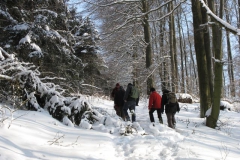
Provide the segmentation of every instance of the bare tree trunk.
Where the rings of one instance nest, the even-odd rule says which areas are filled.
[[[202,20],[201,7],[200,2],[195,0],[192,0],[192,9],[193,17],[194,35],[194,39],[196,56],[197,60],[198,72],[199,83],[200,97],[200,116],[201,118],[205,117],[205,112],[207,111],[204,109],[209,107],[211,103],[209,99],[210,93],[209,81],[208,78],[209,78],[208,74],[207,63],[207,59],[205,51],[203,48],[205,48],[204,43],[204,39],[203,30],[200,29],[200,25],[202,24]]]
[[[159,73],[161,81],[161,87],[164,88],[166,87],[166,76],[164,71],[166,70],[165,66],[166,64],[164,60],[163,62],[160,66],[159,69]],[[163,24],[160,24],[159,28],[160,28],[159,43],[160,53],[159,53],[162,58],[162,56],[164,51],[163,48],[164,44],[163,29]]]
[[[184,91],[185,94],[188,90],[189,91],[190,84],[189,83],[189,78],[190,76],[188,72],[189,67],[187,67],[187,62],[188,64],[187,58],[188,60],[188,55],[186,49],[185,35],[184,34],[183,28],[181,25],[182,33],[183,41],[183,45],[184,59],[185,74],[185,84],[186,88],[185,86]]]
[[[163,48],[162,49],[163,45],[160,45],[161,41],[160,43],[158,38],[155,37],[158,37],[159,31],[158,25],[160,25],[162,24],[154,23],[152,25],[152,37],[151,37],[153,42],[152,43],[153,47],[153,51],[157,56],[153,58],[157,60],[157,64],[159,64],[158,70],[159,68],[159,77],[161,82],[163,82],[163,78],[162,80],[163,75],[161,71],[162,67],[161,69],[161,65],[163,62],[161,58],[162,56],[159,55],[163,53],[164,52],[161,52]],[[156,85],[155,87],[157,87]]]
[[[150,28],[148,20],[149,18],[148,19],[148,14],[146,14],[143,21],[144,33],[144,38],[146,45],[147,43],[146,52],[146,68],[150,68],[150,67],[152,64],[152,54],[151,41]],[[149,96],[150,92],[150,88],[154,86],[153,75],[150,75],[147,80],[147,93]],[[149,8],[148,10],[148,0],[144,0],[140,1],[142,2],[142,12],[144,13],[148,12]]]
[[[172,71],[171,75],[173,85],[172,83],[172,91],[174,92],[178,91],[178,82],[177,78],[178,80],[177,67],[177,63],[176,48],[176,44],[175,29],[174,16],[172,13],[169,17],[169,25],[170,39],[169,37],[170,45],[170,49],[171,63],[171,67]],[[170,2],[168,5],[168,12],[171,12],[173,9],[173,2]]]
[[[230,81],[230,94],[233,98],[234,97],[236,96],[235,91],[235,83],[234,85],[235,80],[233,70],[234,70],[233,67],[233,62],[231,49],[231,45],[229,31],[226,31],[227,45],[228,62],[228,73]]]
[[[207,118],[206,125],[209,127],[214,128],[216,127],[219,115],[220,106],[220,102],[222,90],[223,78],[223,63],[221,62],[222,60],[223,55],[222,50],[222,35],[221,26],[214,24],[212,28],[213,34],[213,38],[212,43],[213,41],[213,50],[215,57],[216,60],[214,66],[215,71],[213,72],[215,73],[214,82],[213,102],[211,115]],[[209,4],[209,7],[212,11],[213,13],[215,10],[214,1],[210,0],[208,4]],[[220,0],[220,13],[219,17],[222,18],[223,16],[223,0]],[[214,21],[213,18],[212,21]]]
[[[210,32],[208,28],[208,25],[207,24],[209,20],[208,21],[208,16],[205,9],[202,6],[201,10],[202,14],[202,18],[203,22],[201,23],[205,24],[203,29],[204,35],[204,41],[205,51],[207,58],[207,64],[209,80],[210,91],[210,95],[209,97],[212,104],[213,87],[213,70],[212,57],[212,53],[210,47],[211,42],[210,39]],[[208,109],[206,105],[205,111],[206,110]]]
[[[169,77],[169,66],[167,66],[168,62],[168,59],[164,59],[159,67],[159,73],[161,81],[161,87],[162,89],[166,88],[170,88]],[[168,21],[164,20],[159,23],[159,39],[160,57],[164,57],[167,53],[166,45],[167,43],[165,42],[164,44],[164,40],[166,33],[165,35],[166,30],[165,26],[167,22]],[[157,16],[162,17],[167,11],[167,7],[164,7],[159,13],[158,11],[159,15]],[[159,5],[161,5],[161,2],[163,1],[158,1]]]
[[[135,86],[137,86],[140,90],[140,87],[138,79],[139,74],[138,76],[139,73],[138,66],[136,63],[133,63],[133,82]],[[135,62],[138,56],[137,51],[137,45],[136,43],[133,47],[133,59]],[[136,33],[136,29],[134,25],[133,30],[133,34],[135,37]]]
[[[181,13],[177,12],[177,22],[179,37],[179,48],[181,56],[181,79],[180,84],[181,88],[180,89],[183,94],[185,91],[185,78],[186,80],[185,75],[185,71],[186,67],[184,70],[184,62],[185,58],[184,60],[183,46],[182,42],[184,39],[182,37],[181,29],[180,18],[180,14]]]
[[[168,71],[168,69],[166,60],[163,60],[163,62],[160,67],[159,70],[159,72],[161,80],[161,85],[162,89],[167,88],[169,88],[169,85],[168,80],[167,82],[169,76],[168,75],[167,69]],[[160,56],[164,57],[163,56],[165,52],[164,45],[164,33],[165,31],[164,24],[161,23],[160,26],[160,35],[159,39],[160,55]]]
[[[193,78],[195,81],[193,83],[194,86],[198,86],[197,77],[197,75],[195,65],[195,58],[193,57],[192,48],[192,43],[190,39],[190,36],[188,23],[187,19],[186,14],[184,16],[185,18],[187,30],[188,37],[188,41],[190,48],[190,54],[192,65],[193,72],[194,74],[194,78]]]
[[[228,74],[230,82],[230,95],[233,97],[237,96],[235,94],[234,74],[233,69],[234,71],[233,66],[233,62],[231,49],[231,45],[229,31],[226,30],[226,36],[227,46],[228,62]],[[226,7],[225,13],[226,11],[226,20],[229,24],[230,23],[230,19],[228,9],[226,8],[228,8],[226,5],[225,9]]]

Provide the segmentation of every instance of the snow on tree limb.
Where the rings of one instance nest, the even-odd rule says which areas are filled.
[[[173,13],[180,5],[186,1],[187,0],[183,0],[181,1],[177,4],[175,5],[177,6],[174,6],[173,10],[168,13],[165,15],[157,19],[156,20],[156,21],[160,21],[169,16],[172,14],[173,14]],[[164,6],[172,1],[168,1],[170,2],[164,2],[166,3],[159,7],[159,8],[163,6]],[[155,10],[153,10],[148,11],[151,12]],[[154,9],[157,10],[158,8]]]
[[[120,31],[123,28],[132,23],[135,23],[135,21],[140,22],[142,21],[142,18],[149,14],[158,10],[169,4],[169,3],[173,1],[174,0],[168,0],[162,4],[144,13],[136,14],[129,14],[122,12],[122,14],[125,18],[122,23],[116,26],[111,32],[107,33],[102,33],[102,35],[106,37],[102,38],[105,39],[111,36],[116,32]],[[96,8],[91,11],[91,15],[94,11],[96,11],[98,6],[100,8],[108,7],[121,4],[136,4],[140,2],[140,0],[118,0],[113,2],[105,3],[107,4],[96,2],[97,3],[92,2],[89,0],[82,0],[86,3],[90,4]],[[182,0],[175,5],[177,6],[174,6],[173,10],[167,14],[157,19],[149,20],[148,20],[149,22],[160,21],[169,16],[183,3],[187,1],[186,0]],[[138,7],[136,8],[140,8],[140,9],[142,8]]]
[[[0,74],[0,79],[11,80],[12,80],[12,77],[8,77],[10,76]]]
[[[19,22],[13,18],[9,13],[0,9],[0,15],[1,15],[14,24],[17,24]]]
[[[97,89],[101,89],[101,88],[88,84],[80,84],[83,86],[87,86],[92,87]]]
[[[8,58],[13,59],[14,59],[14,55],[12,54],[8,54],[4,49],[3,51],[2,47],[0,47],[0,60],[4,60]]]
[[[235,34],[240,35],[240,29],[237,28],[228,23],[214,14],[205,3],[203,0],[199,0],[202,4],[202,5],[206,10],[207,14],[214,18],[214,19],[226,29]]]

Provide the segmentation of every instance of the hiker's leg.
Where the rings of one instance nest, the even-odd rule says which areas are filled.
[[[130,121],[130,118],[127,111],[129,107],[129,106],[128,102],[125,102],[123,108],[124,119],[125,118],[124,120],[129,121]]]
[[[163,124],[162,115],[161,114],[161,110],[159,109],[157,109],[157,112],[159,120],[160,123]]]
[[[114,109],[117,115],[117,107],[118,106],[114,105]]]
[[[155,122],[154,119],[153,112],[156,110],[152,108],[149,110],[149,114],[150,120],[151,122]]]
[[[119,106],[115,105],[115,110],[117,115],[120,116],[120,110]]]
[[[177,113],[173,113],[172,116],[173,118],[172,119],[173,127],[175,128],[176,123],[175,114]]]
[[[172,117],[172,113],[166,113],[168,122],[168,127],[173,128],[172,119],[173,115]]]
[[[120,116],[123,120],[124,119],[123,106],[118,107],[120,108]]]
[[[129,108],[132,115],[132,122],[135,122],[136,121],[136,117],[135,108],[136,102],[134,101],[130,101],[130,107]]]
[[[134,101],[129,101],[129,109],[132,116],[132,122],[135,122],[136,120],[135,108],[136,102]]]

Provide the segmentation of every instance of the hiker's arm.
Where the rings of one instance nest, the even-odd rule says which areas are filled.
[[[164,111],[164,106],[166,102],[166,95],[164,95],[162,96],[161,107],[161,113],[165,112]]]
[[[124,101],[127,101],[128,96],[130,91],[130,87],[128,86],[124,95]]]
[[[152,107],[153,103],[153,97],[150,95],[148,107],[149,111]]]

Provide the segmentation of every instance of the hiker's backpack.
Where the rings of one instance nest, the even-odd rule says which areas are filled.
[[[168,103],[167,101],[168,104],[173,103],[177,103],[177,98],[175,93],[171,92],[169,92],[168,94],[167,92],[167,97]]]
[[[175,93],[171,92],[170,92],[166,94],[167,96],[166,112],[167,113],[176,113],[178,109],[177,98]]]
[[[133,86],[132,87],[131,92],[130,96],[131,95],[130,97],[137,99],[139,96],[139,91],[137,87]]]

